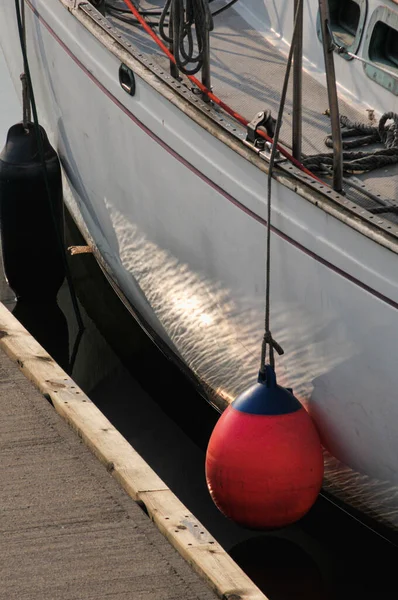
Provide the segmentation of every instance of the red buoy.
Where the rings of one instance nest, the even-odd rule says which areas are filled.
[[[291,392],[277,385],[274,370],[267,364],[265,378],[259,375],[259,382],[240,395],[224,412],[215,426],[208,445],[206,459],[206,477],[209,490],[213,500],[221,512],[234,521],[248,528],[257,529],[272,529],[288,525],[298,520],[307,513],[316,500],[321,488],[324,468],[322,448],[318,434],[311,417]]]

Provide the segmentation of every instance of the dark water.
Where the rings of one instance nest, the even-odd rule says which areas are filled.
[[[398,597],[394,584],[398,552],[396,548],[366,528],[321,496],[309,514],[299,523],[279,531],[264,533],[254,533],[236,525],[221,515],[213,504],[207,490],[204,474],[204,459],[207,442],[218,416],[172,363],[158,350],[135,322],[110,287],[92,255],[71,256],[69,262],[85,325],[85,329],[79,344],[75,345],[78,329],[67,286],[62,287],[58,296],[58,304],[46,302],[38,290],[35,302],[15,304],[12,293],[4,283],[0,286],[2,299],[13,313],[86,392],[95,403],[242,567],[271,600],[385,599]],[[69,220],[67,245],[83,243]]]

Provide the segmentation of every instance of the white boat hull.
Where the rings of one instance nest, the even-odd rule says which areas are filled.
[[[37,0],[27,7],[29,60],[40,118],[61,158],[66,184],[65,199],[75,218],[86,230],[119,288],[143,319],[203,382],[228,402],[255,380],[258,369],[264,317],[266,174],[185,115],[152,85],[137,75],[134,98],[121,89],[118,78],[120,61],[58,1]],[[325,481],[336,494],[368,511],[377,509],[384,522],[396,528],[398,503],[394,496],[398,478],[398,370],[395,365],[398,334],[398,274],[396,254],[276,181],[273,188],[272,289],[272,330],[275,338],[283,347],[286,355],[278,360],[279,382],[291,386],[313,415],[323,439],[331,467]],[[13,3],[2,0],[0,31],[2,44],[16,87],[22,70]],[[361,492],[375,481],[386,492],[385,502]]]

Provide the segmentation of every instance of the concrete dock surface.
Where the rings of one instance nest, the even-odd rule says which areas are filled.
[[[170,544],[144,512],[123,490],[43,396],[0,348],[0,447],[1,451],[0,472],[0,598],[6,600],[38,600],[129,599],[140,600],[215,599],[215,594]]]

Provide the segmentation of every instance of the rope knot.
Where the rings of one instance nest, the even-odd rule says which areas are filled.
[[[269,363],[274,369],[274,349],[280,355],[284,355],[284,350],[272,336],[271,331],[267,330],[264,333],[263,338],[261,356],[261,365],[260,372],[264,371],[266,361],[267,345],[269,349]]]

